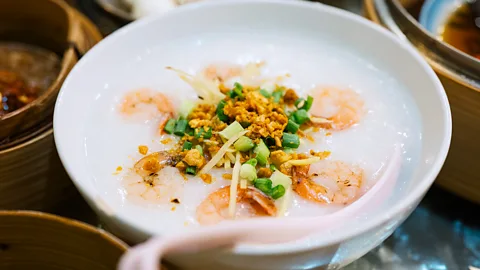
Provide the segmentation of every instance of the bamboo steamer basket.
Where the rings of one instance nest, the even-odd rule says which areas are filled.
[[[24,209],[49,211],[55,208],[75,193],[75,189],[68,176],[64,170],[55,148],[50,115],[44,121],[16,136],[12,136],[9,142],[0,146],[0,209]],[[72,22],[78,25],[77,49],[79,53],[85,52],[103,38],[97,28],[75,9],[62,5],[71,16]],[[63,72],[67,72],[77,61],[76,54],[69,48],[65,54],[71,61]],[[53,102],[56,96],[56,92],[60,85],[50,89],[54,92],[51,97]],[[53,3],[58,1],[42,0],[35,0],[31,2]],[[0,7],[6,2],[17,2],[15,1],[0,1]],[[48,105],[48,110],[53,110],[53,103]],[[4,127],[4,123],[0,120],[1,131]],[[23,3],[26,0],[18,0]]]
[[[438,75],[447,93],[451,108],[453,123],[453,131],[450,151],[443,168],[436,181],[438,185],[460,196],[476,203],[480,203],[480,175],[477,170],[480,159],[480,144],[477,137],[480,133],[480,61],[460,51],[449,45],[438,40],[427,32],[405,8],[421,4],[419,0],[364,0],[366,17],[377,23],[386,27],[393,32],[400,38],[412,44],[422,54]]]
[[[82,30],[82,26],[77,13],[62,0],[15,0],[13,1],[0,1],[0,41],[5,42],[12,41],[35,45],[48,50],[58,55],[61,59],[60,72],[53,82],[36,100],[17,110],[0,117],[0,140],[9,136],[13,136],[33,128],[52,115],[57,94],[64,80],[77,61],[80,53],[85,51],[85,36]]]
[[[126,244],[104,231],[78,221],[39,212],[27,211],[0,211],[0,269],[23,270],[61,269],[82,270],[108,270],[115,269],[118,261],[127,248]]]

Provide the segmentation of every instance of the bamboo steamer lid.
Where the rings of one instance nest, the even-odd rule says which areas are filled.
[[[82,270],[105,270],[115,269],[118,261],[127,248],[126,244],[104,231],[78,221],[39,212],[27,211],[0,211],[0,269],[23,270],[61,269]]]
[[[450,150],[445,163],[435,183],[456,194],[473,202],[480,203],[480,176],[476,169],[480,161],[480,144],[477,137],[480,132],[480,61],[435,38],[431,35],[409,14],[405,8],[421,4],[422,0],[364,0],[366,17],[390,30],[400,38],[412,44],[424,57],[436,72],[446,91],[451,108],[453,124],[453,132]]]
[[[21,133],[16,136],[12,136],[8,142],[0,145],[0,209],[12,209],[51,210],[75,193],[75,189],[62,165],[55,148],[51,120],[50,116],[38,125]],[[84,53],[101,40],[102,36],[96,27],[85,17],[73,9],[67,6],[68,12],[72,14],[72,19],[78,26],[78,50]],[[38,0],[38,2],[51,2],[48,0]],[[4,123],[0,120],[0,126],[4,127]],[[9,1],[0,1],[0,5]]]

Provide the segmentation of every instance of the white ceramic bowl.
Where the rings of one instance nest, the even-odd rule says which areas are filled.
[[[363,255],[386,239],[415,208],[437,176],[447,155],[451,136],[451,118],[449,104],[443,88],[433,71],[413,48],[403,43],[386,30],[348,12],[319,4],[300,1],[232,0],[188,5],[177,9],[165,15],[139,20],[114,33],[86,54],[69,75],[59,95],[55,110],[54,121],[55,141],[62,161],[73,181],[84,197],[110,229],[116,234],[132,242],[139,242],[152,235],[161,233],[161,228],[149,226],[146,221],[150,217],[132,216],[118,211],[99,186],[110,185],[110,180],[98,173],[98,167],[116,168],[114,160],[125,153],[123,145],[130,143],[137,134],[135,128],[128,127],[109,130],[105,127],[113,106],[98,110],[98,104],[106,99],[114,103],[125,90],[147,86],[158,87],[170,85],[170,80],[177,80],[173,74],[169,77],[159,76],[167,58],[179,66],[188,63],[198,67],[199,62],[221,55],[251,60],[238,49],[244,44],[246,49],[249,40],[265,41],[265,48],[273,47],[283,40],[290,45],[289,54],[275,57],[277,63],[296,67],[296,55],[306,43],[324,48],[325,43],[335,47],[338,51],[355,56],[368,63],[365,69],[381,70],[395,79],[413,100],[419,112],[419,119],[410,119],[421,123],[421,136],[418,162],[402,168],[402,173],[392,196],[376,209],[363,212],[351,217],[353,222],[346,222],[313,236],[309,242],[269,245],[241,245],[229,250],[204,252],[170,258],[175,264],[193,269],[309,269],[329,265],[333,267],[347,264]],[[96,151],[87,151],[87,144],[92,136],[105,138],[119,145],[118,149],[104,149],[101,143]],[[179,47],[189,50],[197,49],[207,42],[218,42],[218,51],[210,50],[198,54],[198,59],[183,55]],[[240,45],[233,49],[224,49],[221,45],[224,40],[238,40]]]

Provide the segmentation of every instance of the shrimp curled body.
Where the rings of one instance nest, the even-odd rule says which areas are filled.
[[[167,96],[149,89],[140,89],[142,90],[133,91],[126,94],[122,103],[121,102],[120,110],[123,114],[132,115],[141,113],[145,113],[149,114],[149,118],[157,117],[159,121],[159,130],[161,134],[164,127],[170,118],[174,117],[174,108],[171,102]]]
[[[312,94],[314,98],[313,104],[310,113],[315,117],[320,117],[326,119],[327,121],[318,124],[323,128],[335,130],[341,130],[346,129],[359,122],[364,113],[364,103],[357,92],[347,89],[343,90],[334,88],[317,88],[312,90]]]
[[[308,200],[325,204],[331,204],[346,205],[351,203],[357,199],[361,194],[361,188],[363,180],[363,169],[356,166],[349,165],[340,161],[335,161],[323,160],[309,166],[300,166],[294,167],[293,173],[294,185],[294,191],[302,197]]]
[[[173,167],[177,161],[176,157],[164,151],[156,152],[142,158],[135,164],[131,173],[126,175],[122,181],[126,192],[129,197],[136,200],[140,198],[143,201],[154,203],[162,203],[171,201],[171,199],[179,197],[182,189],[183,182],[183,178],[179,173],[177,169]]]
[[[261,216],[275,216],[277,211],[274,201],[269,197],[257,189],[249,186],[247,189],[238,189],[237,198],[237,204],[235,216],[236,219],[240,219]],[[208,196],[197,208],[196,214],[198,222],[202,225],[213,225],[230,218],[228,212],[230,193],[230,186],[226,186],[215,191]]]

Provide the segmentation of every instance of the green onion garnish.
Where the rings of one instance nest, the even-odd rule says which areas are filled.
[[[257,160],[255,159],[251,159],[247,161],[243,164],[249,164],[255,167],[257,164]]]
[[[295,122],[301,125],[305,123],[309,120],[309,118],[308,114],[306,110],[301,109],[294,112],[293,111],[293,116],[295,120]]]
[[[196,170],[198,169],[194,166],[188,166],[186,169],[186,173],[192,175],[196,175]]]
[[[295,104],[294,102],[295,107],[299,108],[303,106],[305,101],[305,99],[303,98],[298,98],[295,102]]]
[[[267,137],[266,137],[264,141],[265,141],[265,143],[268,147],[275,146],[275,139],[269,136]]]
[[[255,187],[264,193],[268,195],[269,195],[271,190],[272,190],[272,182],[270,179],[266,178],[259,178],[255,180],[254,185]]]
[[[300,109],[302,109],[306,111],[309,111],[312,106],[313,102],[313,98],[312,96],[308,96],[306,101],[305,101],[303,105]]]
[[[225,115],[224,110],[224,108],[226,105],[227,104],[226,101],[222,100],[222,102],[221,100],[217,106],[216,113],[216,114],[221,121],[223,122],[227,122],[229,119],[227,115]]]
[[[193,128],[192,128],[188,125],[186,129],[185,134],[189,135],[190,136],[194,136],[195,131],[194,130]]]
[[[188,150],[192,149],[192,143],[188,141],[186,141],[183,145],[183,150]]]
[[[282,146],[288,148],[298,148],[300,144],[300,142],[299,137],[295,134],[283,133],[282,140]]]
[[[203,149],[200,145],[196,145],[195,148],[195,149],[199,151],[202,156],[203,154]]]
[[[174,134],[178,136],[183,136],[185,133],[186,129],[188,125],[188,121],[183,119],[177,121],[174,130]]]
[[[279,103],[283,95],[283,93],[284,92],[277,90],[273,92],[272,95],[273,96],[273,100],[275,103]]]
[[[212,137],[212,130],[211,126],[206,132],[205,129],[202,127],[201,127],[196,130],[195,131],[195,138],[198,139],[200,138],[209,139]]]
[[[255,145],[251,139],[245,136],[241,136],[234,144],[234,146],[237,151],[245,152],[255,147]]]
[[[234,82],[234,88],[232,89],[233,93],[231,94],[231,98],[238,97],[241,99],[245,98],[244,97],[243,92],[243,86],[240,84],[236,82],[235,84]]]
[[[203,134],[203,138],[206,139],[210,139],[212,136],[212,129],[210,126],[209,129],[205,132]]]
[[[261,95],[262,95],[267,98],[270,98],[271,96],[271,95],[268,91],[264,89],[260,89],[259,91]]]
[[[291,133],[294,134],[298,131],[299,127],[299,124],[295,123],[295,122],[289,119],[287,125],[285,129],[287,129],[285,130]]]
[[[270,152],[268,148],[262,139],[259,144],[254,148],[254,152],[256,155],[256,157],[255,157],[260,165],[262,165],[262,166],[266,164],[269,156],[270,156]]]
[[[164,131],[168,134],[172,134],[174,131],[175,126],[176,122],[174,119],[169,119],[164,128]]]
[[[284,186],[282,185],[278,185],[271,189],[270,194],[271,197],[276,200],[277,199],[282,198],[280,197],[284,196],[284,195],[286,191]]]

